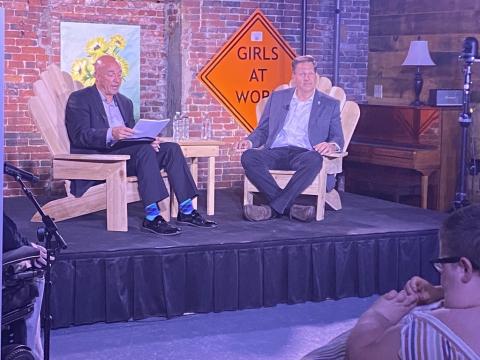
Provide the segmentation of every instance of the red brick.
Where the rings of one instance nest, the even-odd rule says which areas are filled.
[[[49,63],[60,63],[60,21],[76,21],[98,23],[116,23],[141,25],[141,116],[158,117],[166,114],[166,35],[172,23],[182,19],[183,82],[184,90],[183,106],[193,119],[192,135],[199,135],[201,120],[206,116],[214,119],[214,136],[226,142],[217,161],[217,187],[239,186],[241,182],[241,168],[239,164],[239,154],[231,150],[231,143],[247,134],[197,80],[196,75],[255,8],[261,9],[298,53],[300,46],[300,3],[296,0],[275,0],[210,1],[200,9],[198,0],[182,0],[181,7],[164,8],[169,2],[161,2],[125,0],[89,1],[95,5],[85,6],[85,0],[52,2],[45,0],[13,0],[0,2],[0,6],[6,7],[5,54],[6,58],[5,81],[5,104],[6,156],[17,156],[36,172],[48,179],[51,163],[51,156],[40,136],[28,137],[37,130],[28,113],[27,103],[32,94],[32,85]],[[359,101],[365,96],[366,64],[368,53],[368,1],[343,4],[342,16],[344,20],[342,38],[344,46],[341,57],[342,66],[341,81],[349,96],[356,96]],[[314,25],[309,28],[308,49],[319,61],[319,68],[327,77],[332,75],[331,55],[333,31],[331,16],[333,8],[331,2],[313,2],[309,7],[309,22]],[[7,187],[12,180],[6,179],[5,196],[20,195],[21,191]],[[49,185],[54,193],[63,190],[61,182],[52,181]],[[202,159],[200,180],[205,181],[205,163]],[[34,193],[41,193],[47,185],[42,182]],[[359,63],[350,69],[344,69],[347,63]],[[347,60],[356,54],[360,55],[358,59]],[[19,134],[18,138],[12,137],[12,133]],[[432,136],[425,134],[427,140]]]

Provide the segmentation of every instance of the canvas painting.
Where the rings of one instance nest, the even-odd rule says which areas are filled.
[[[71,75],[73,79],[79,81],[85,86],[90,86],[94,84],[94,64],[97,58],[106,54],[114,56],[121,66],[123,77],[120,92],[130,98],[134,105],[134,114],[136,121],[140,116],[140,26],[84,23],[61,22],[61,69]]]

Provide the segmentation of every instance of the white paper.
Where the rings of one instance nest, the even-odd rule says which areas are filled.
[[[151,138],[155,138],[165,127],[169,123],[170,119],[157,120],[139,119],[133,129],[135,133],[130,139],[140,138],[144,138],[146,137]]]

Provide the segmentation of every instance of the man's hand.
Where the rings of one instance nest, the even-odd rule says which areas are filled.
[[[399,292],[392,290],[379,298],[378,298],[376,302],[372,305],[368,311],[381,315],[386,320],[387,320],[390,326],[396,325],[400,320],[404,316],[416,306],[417,300],[416,294],[409,294],[403,290]]]
[[[40,252],[40,257],[32,262],[33,266],[37,268],[43,268],[48,263],[46,262],[47,256],[47,251],[43,246],[33,243],[31,243],[31,246],[34,248],[39,250]],[[51,260],[54,260],[53,256],[52,258],[51,256]]]
[[[328,155],[336,152],[336,148],[335,144],[326,142],[323,142],[318,144],[313,147],[315,151],[316,151],[322,155]]]
[[[241,140],[234,145],[236,151],[244,151],[248,149],[251,149],[253,145],[251,141],[247,139],[242,139],[244,140]]]
[[[160,146],[160,141],[161,143],[160,139],[161,139],[160,137],[156,137],[154,141],[151,144],[151,145],[156,152],[159,152]]]
[[[135,134],[135,131],[132,129],[125,126],[120,126],[116,127],[112,127],[112,138],[115,140],[120,140],[128,138]]]
[[[405,285],[404,289],[408,295],[416,295],[418,299],[416,304],[421,305],[430,304],[443,298],[443,290],[439,287],[434,286],[426,280],[418,276],[414,276]]]

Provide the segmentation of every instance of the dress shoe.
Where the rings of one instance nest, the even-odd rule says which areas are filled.
[[[203,228],[214,228],[218,226],[216,222],[214,221],[208,220],[204,218],[199,214],[197,210],[193,210],[191,214],[184,214],[180,212],[178,213],[177,218],[177,223],[185,224],[191,226]]]
[[[142,231],[146,231],[162,235],[175,235],[180,234],[181,230],[176,227],[171,225],[167,222],[164,219],[161,215],[157,215],[153,220],[144,219],[142,226]]]
[[[300,205],[295,204],[290,208],[289,215],[290,219],[293,219],[304,222],[310,222],[314,220],[315,218],[315,208],[314,206],[310,206]]]
[[[251,221],[264,221],[272,219],[277,217],[277,214],[274,209],[267,205],[252,205],[244,205],[243,209],[244,219]]]

